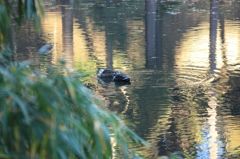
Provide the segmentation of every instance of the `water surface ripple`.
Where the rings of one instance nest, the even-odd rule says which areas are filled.
[[[178,155],[197,159],[240,158],[240,108],[239,104],[240,88],[240,26],[239,1],[198,0],[194,1],[187,0],[183,1],[128,1],[121,0],[117,1],[88,1],[84,0],[80,3],[72,4],[68,3],[60,4],[53,1],[46,1],[46,17],[42,22],[42,33],[36,33],[31,25],[24,26],[21,34],[14,30],[13,41],[14,58],[17,62],[29,59],[33,61],[33,65],[44,72],[46,63],[56,65],[58,58],[66,59],[66,66],[71,70],[76,70],[85,74],[81,81],[85,84],[91,84],[93,91],[107,103],[110,110],[120,114],[124,118],[135,124],[133,130],[151,144],[150,149],[141,146],[136,147],[146,158],[153,159],[163,156]],[[98,68],[107,68],[119,70],[131,77],[131,85],[121,86],[111,82],[102,82],[97,79],[96,74]],[[39,57],[37,50],[46,43],[54,44],[51,54],[44,57]]]

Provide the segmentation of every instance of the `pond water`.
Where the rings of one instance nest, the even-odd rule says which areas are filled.
[[[138,0],[134,1],[126,0],[91,0],[74,1],[73,5],[66,0],[59,1],[46,1],[46,16],[42,23],[41,33],[35,32],[31,24],[26,25],[20,33],[13,31],[13,48],[15,61],[30,60],[44,72],[44,63],[57,64],[58,58],[66,59],[66,66],[71,70],[75,69],[85,74],[81,82],[90,85],[94,92],[107,102],[109,110],[116,112],[129,121],[135,124],[133,130],[151,144],[150,149],[143,147],[136,147],[147,159],[154,159],[164,155],[169,156],[174,153],[181,152],[190,158],[205,159],[211,159],[240,158],[240,30],[240,1],[235,0],[198,0],[172,1]],[[96,78],[96,73],[99,68],[108,68],[121,71],[131,77],[131,85],[119,86],[114,83],[107,83],[101,82]],[[38,49],[46,43],[53,43],[52,53],[43,58],[38,55]]]

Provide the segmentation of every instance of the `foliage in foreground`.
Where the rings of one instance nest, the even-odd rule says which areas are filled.
[[[114,153],[124,158],[130,158],[137,157],[134,152],[128,150],[132,140],[139,142],[145,142],[123,124],[123,122],[114,114],[106,111],[97,106],[97,101],[88,89],[80,83],[78,79],[65,70],[65,75],[52,68],[48,69],[49,77],[37,75],[23,63],[10,64],[7,68],[0,67],[0,107],[1,111],[0,118],[0,158],[60,158],[64,159],[73,158],[94,158],[103,159],[112,158]]]
[[[6,45],[10,42],[12,36],[11,35],[12,22],[16,23],[19,29],[20,29],[22,25],[28,21],[28,22],[32,21],[37,29],[38,28],[40,27],[40,21],[41,19],[44,15],[43,1],[41,0],[0,0],[0,46],[1,50],[4,50]]]

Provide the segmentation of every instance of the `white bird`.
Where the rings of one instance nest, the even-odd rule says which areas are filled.
[[[49,54],[51,49],[52,49],[53,45],[52,43],[48,43],[44,45],[38,50],[39,55],[40,54]]]

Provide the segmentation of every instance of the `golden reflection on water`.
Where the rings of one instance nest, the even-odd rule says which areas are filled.
[[[216,95],[217,95],[214,91],[210,90],[209,92],[206,92],[210,95],[208,105],[211,108],[207,108],[208,113],[209,117],[208,117],[207,121],[209,128],[209,133],[207,137],[209,138],[209,143],[208,147],[210,147],[209,153],[210,153],[209,157],[212,159],[214,159],[218,158],[218,144],[217,144],[219,136],[218,134],[217,127],[217,109],[216,109],[218,105],[216,101],[217,100]]]
[[[128,43],[129,45],[127,49],[128,61],[129,59],[128,63],[130,63],[130,67],[133,68],[144,68],[145,66],[145,42],[144,35],[145,37],[144,30],[144,22],[141,20],[133,20],[131,21],[127,21],[128,35],[129,33]]]
[[[63,48],[62,39],[62,14],[60,8],[54,8],[56,9],[49,10],[46,14],[45,18],[42,21],[42,34],[44,35],[44,39],[49,43],[53,43],[54,45],[53,44],[52,55],[53,53],[52,59],[52,63],[55,64],[56,64],[57,60],[62,57]]]
[[[224,127],[226,131],[226,133],[225,134],[228,142],[227,143],[227,147],[226,147],[228,152],[230,152],[230,154],[237,155],[239,155],[240,148],[239,145],[240,131],[240,127],[236,127],[236,125],[240,126],[240,117],[239,115],[237,116],[227,116],[229,117],[224,120],[224,123],[226,123],[225,127]]]
[[[176,48],[176,53],[175,57],[176,61],[175,63],[176,65],[181,67],[182,66],[188,67],[190,66],[195,67],[199,67],[208,68],[209,66],[209,60],[208,62],[209,56],[209,24],[205,22],[206,23],[200,24],[199,23],[199,27],[197,27],[190,29],[185,33],[184,32],[183,37]]]
[[[186,80],[184,77],[186,77],[190,74],[194,76],[195,74],[199,80],[200,75],[199,74],[204,72],[206,73],[210,70],[209,53],[209,23],[203,22],[196,27],[189,29],[185,34],[184,32],[183,37],[176,48],[175,62],[176,66],[176,72],[181,75],[185,75],[181,79],[182,81]],[[227,141],[227,149],[232,150],[238,147],[239,143],[237,137],[239,139],[240,129],[228,125],[236,125],[234,124],[230,124],[229,118],[232,116],[224,116],[224,118],[219,118],[217,111],[217,107],[222,106],[217,104],[217,93],[211,89],[206,93],[210,95],[208,103],[209,108],[207,108],[208,114],[209,116],[206,120],[206,124],[205,126],[208,130],[208,135],[204,137],[203,135],[200,143],[200,147],[205,147],[199,151],[209,151],[209,158],[214,159],[218,158],[224,153],[222,149],[225,143],[221,143],[221,138],[219,130],[217,123],[223,122],[227,125],[221,125],[228,131],[225,133]],[[214,70],[220,73],[221,82],[225,83],[225,85],[229,78],[227,74],[226,68],[232,65],[234,66],[239,64],[240,51],[239,49],[240,33],[239,22],[226,21],[225,28],[224,39],[220,35],[221,30],[219,28],[218,31],[216,45],[216,65],[219,70]],[[217,91],[221,94],[227,92],[228,87],[224,86],[217,86]],[[203,138],[209,138],[207,146],[206,144],[206,140]],[[196,71],[196,69],[200,69],[204,71],[202,72]],[[184,83],[192,84],[189,81]],[[222,43],[223,39],[225,43]],[[234,119],[235,122],[238,121]]]
[[[196,27],[189,29],[185,34],[184,32],[183,37],[176,48],[176,53],[175,58],[176,60],[175,65],[182,67],[188,67],[209,69],[209,34],[210,36],[209,27],[209,22],[202,22]],[[217,48],[215,53],[216,55],[216,64],[219,69],[224,66],[223,60],[223,55],[222,44],[225,48],[226,54],[227,65],[233,65],[239,63],[240,51],[239,45],[240,37],[240,30],[238,25],[237,27],[238,22],[226,21],[225,26],[225,30],[224,37],[225,43],[223,44],[221,43],[222,41],[220,34],[221,30],[219,28],[218,30],[216,48]]]
[[[73,42],[73,59],[67,60],[67,64],[69,68],[73,67],[76,69],[82,69],[88,73],[96,72],[99,66],[100,68],[113,67],[119,69],[125,70],[131,67],[139,68],[143,68],[145,64],[144,59],[145,54],[144,43],[144,33],[142,29],[144,22],[139,20],[127,22],[128,32],[128,41],[132,41],[128,45],[127,52],[120,52],[116,48],[112,48],[113,57],[109,59],[109,55],[106,44],[107,39],[106,38],[106,34],[104,26],[98,26],[97,30],[94,25],[88,17],[84,17],[85,28],[81,27],[81,24],[79,24],[78,19],[73,19],[72,44]],[[61,8],[53,8],[55,9],[48,8],[46,16],[42,22],[42,33],[45,37],[43,38],[49,43],[53,43],[54,45],[52,51],[53,54],[52,59],[52,63],[55,64],[57,63],[58,59],[65,57],[64,54],[66,54],[66,48],[69,44],[64,43],[63,30],[65,29],[63,25],[63,17],[66,15],[63,15]],[[113,61],[113,64],[108,64],[108,60]]]

